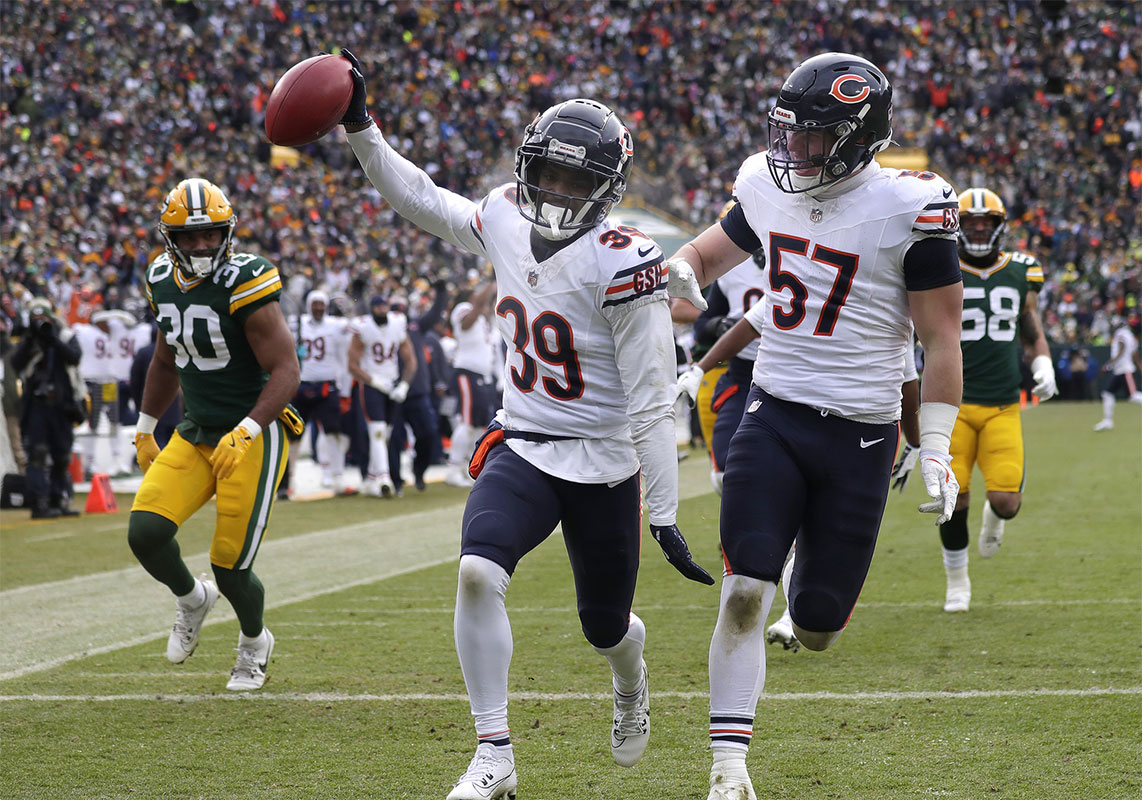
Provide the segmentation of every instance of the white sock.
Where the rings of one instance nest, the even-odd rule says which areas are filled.
[[[1104,414],[1104,421],[1109,422],[1113,421],[1116,398],[1112,393],[1104,392],[1101,395]]]
[[[1002,530],[1006,520],[998,516],[993,510],[989,501],[985,501],[982,519],[982,527],[986,530]]]
[[[342,434],[327,434],[328,452],[330,469],[334,477],[339,477],[344,473],[346,451],[347,447],[347,437]]]
[[[623,639],[612,647],[603,649],[596,646],[595,650],[606,658],[611,667],[613,675],[613,688],[617,694],[629,697],[638,693],[642,687],[642,665],[646,634],[645,625],[639,617],[631,611],[629,628]]]
[[[752,723],[758,698],[764,686],[766,666],[764,648],[764,622],[768,615],[777,590],[775,583],[733,574],[723,578],[719,615],[709,649],[710,716],[749,719],[751,723],[734,732],[735,737],[749,739],[752,734]],[[712,733],[712,747],[743,751],[749,746],[738,742],[722,742]],[[741,609],[758,609],[749,619],[730,620],[730,606]]]
[[[185,608],[196,608],[201,606],[206,600],[205,589],[201,581],[196,578],[194,584],[194,588],[187,594],[177,597],[178,603]]]
[[[239,645],[240,647],[261,649],[266,642],[265,629],[264,626],[262,630],[256,637],[249,637],[240,631],[239,638]]]
[[[473,453],[475,444],[474,439],[475,428],[462,422],[454,426],[449,457],[449,464],[454,467],[458,467],[466,475],[467,465]]]
[[[372,477],[388,476],[390,469],[387,446],[388,440],[388,426],[385,422],[369,421],[367,427],[370,443],[368,474]]]
[[[468,553],[460,558],[458,586],[454,622],[455,643],[469,698],[478,738],[493,740],[498,732],[507,737],[508,674],[513,648],[512,633],[505,606],[506,590],[511,578],[502,567],[488,559]]]
[[[966,568],[968,564],[968,547],[958,550],[949,550],[943,547],[943,562],[947,573],[954,569]]]
[[[792,575],[796,550],[796,543],[790,549],[782,572],[781,581],[781,586],[785,599],[787,610],[789,605],[789,590]]]

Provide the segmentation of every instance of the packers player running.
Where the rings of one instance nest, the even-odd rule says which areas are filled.
[[[158,226],[166,248],[146,270],[144,288],[160,332],[146,379],[136,439],[137,461],[145,474],[131,510],[128,537],[131,550],[150,575],[168,587],[177,599],[177,614],[167,645],[167,659],[180,664],[195,651],[203,621],[221,592],[230,602],[240,623],[238,657],[226,688],[239,691],[262,688],[275,639],[263,624],[264,590],[251,568],[264,534],[289,451],[285,425],[300,434],[300,421],[287,404],[299,385],[299,369],[295,346],[278,302],[282,286],[277,268],[256,254],[233,252],[234,211],[222,190],[202,178],[190,178],[179,183],[167,196]],[[175,536],[182,523],[216,494],[217,516],[210,552],[214,580],[193,577],[181,557]],[[170,405],[181,387],[186,413],[168,444],[160,452],[153,435],[157,419]]]
[[[963,399],[951,438],[952,468],[961,488],[952,517],[939,526],[947,581],[944,611],[961,613],[969,609],[971,593],[968,565],[970,482],[974,464],[978,462],[987,487],[977,548],[984,559],[994,556],[1002,543],[1005,521],[1014,517],[1020,510],[1024,477],[1024,459],[1020,413],[1021,376],[1020,363],[1024,349],[1032,356],[1033,394],[1043,401],[1057,394],[1055,375],[1038,311],[1038,294],[1045,278],[1040,264],[1027,253],[1001,250],[1003,235],[1007,228],[1005,207],[999,196],[989,189],[975,187],[959,194],[960,231],[958,241],[964,300],[961,336],[964,375]]]

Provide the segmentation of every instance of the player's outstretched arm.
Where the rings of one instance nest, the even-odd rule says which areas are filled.
[[[477,255],[486,254],[475,221],[477,206],[471,200],[437,186],[424,171],[394,151],[373,123],[366,107],[367,92],[361,64],[350,51],[343,49],[340,54],[351,62],[354,92],[349,108],[342,120],[350,144],[365,173],[373,185],[398,213],[427,232]]]
[[[693,273],[699,287],[704,288],[734,267],[749,258],[751,254],[739,248],[724,230],[720,222],[716,222],[692,240],[681,247],[667,262],[673,280],[679,269],[679,262],[684,262]],[[671,296],[687,296],[677,293],[673,284],[670,289]],[[699,308],[704,308],[704,304],[695,302]]]

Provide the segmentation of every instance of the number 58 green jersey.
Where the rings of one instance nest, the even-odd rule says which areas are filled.
[[[979,268],[961,261],[964,298],[961,337],[964,377],[963,402],[981,405],[1004,405],[1019,401],[1021,378],[1020,366],[1023,356],[1023,347],[1019,334],[1020,320],[1028,291],[1038,292],[1044,281],[1043,267],[1032,256],[1019,252],[1001,252],[998,261],[986,268]]]
[[[240,422],[253,407],[269,375],[260,366],[244,332],[244,322],[257,309],[280,298],[282,284],[278,271],[268,260],[250,253],[237,253],[205,279],[187,280],[164,252],[147,268],[145,286],[149,304],[163,337],[173,352],[186,411],[177,431],[191,443],[216,445],[219,438]]]

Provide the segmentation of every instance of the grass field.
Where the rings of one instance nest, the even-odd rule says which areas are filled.
[[[443,798],[472,755],[474,738],[451,633],[462,490],[433,485],[398,502],[356,498],[279,505],[258,561],[277,643],[265,690],[245,697],[224,691],[238,629],[223,600],[212,613],[195,656],[176,667],[162,655],[174,601],[134,563],[125,541],[126,513],[32,524],[22,512],[5,512],[0,538],[0,798]],[[1028,476],[1024,507],[996,558],[983,562],[974,551],[983,486],[977,473],[971,518],[973,603],[969,614],[945,615],[939,541],[931,519],[914,511],[923,491],[919,480],[889,503],[875,561],[849,629],[831,651],[790,653],[771,649],[749,762],[759,798],[1115,800],[1142,797],[1142,416],[1137,406],[1120,404],[1113,433],[1093,434],[1097,406],[1050,403],[1024,414]],[[609,755],[610,692],[607,665],[581,638],[565,551],[555,535],[521,563],[507,596],[515,638],[510,710],[522,800],[705,798],[708,767],[706,657],[717,608],[717,590],[681,580],[647,536],[635,609],[647,623],[653,723],[650,749],[630,771],[615,767]],[[717,498],[710,492],[702,457],[684,460],[681,526],[703,565],[717,566]],[[213,509],[210,505],[179,533],[191,569],[204,570]]]

